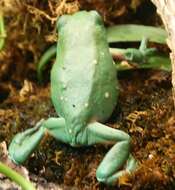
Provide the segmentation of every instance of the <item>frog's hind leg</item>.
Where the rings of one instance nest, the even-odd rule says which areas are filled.
[[[19,133],[16,135],[14,137],[9,147],[9,157],[17,164],[22,164],[34,151],[41,141],[47,131],[53,136],[57,139],[63,142],[68,142],[68,138],[66,134],[65,127],[65,120],[62,118],[49,118],[49,119],[42,121],[38,122],[36,126],[21,133]]]
[[[84,132],[82,136],[82,140],[88,145],[96,144],[100,143],[105,144],[110,143],[114,144],[113,146],[106,155],[102,161],[97,169],[96,174],[98,181],[111,185],[113,185],[117,182],[118,178],[127,173],[129,173],[135,169],[136,169],[136,164],[137,166],[135,159],[131,156],[130,152],[130,148],[131,140],[129,135],[122,131],[112,128],[106,126],[97,122],[88,125]]]

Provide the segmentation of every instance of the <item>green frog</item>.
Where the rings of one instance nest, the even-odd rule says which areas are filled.
[[[126,133],[120,130],[108,127],[104,123],[111,115],[116,105],[119,91],[119,86],[117,81],[116,72],[112,57],[110,53],[106,37],[106,32],[101,16],[95,11],[81,11],[70,15],[64,15],[58,20],[57,25],[59,37],[58,41],[56,61],[51,71],[51,98],[56,111],[59,117],[40,121],[34,128],[28,129],[24,132],[15,135],[9,147],[9,156],[16,164],[22,164],[34,151],[46,133],[48,133],[59,141],[69,144],[74,147],[81,146],[87,146],[97,144],[113,144],[112,148],[108,152],[98,167],[96,173],[97,180],[110,185],[114,185],[120,177],[135,170],[137,163],[130,152],[131,142],[130,136]]]

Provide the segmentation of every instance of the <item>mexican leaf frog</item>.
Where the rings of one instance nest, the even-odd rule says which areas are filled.
[[[115,184],[118,178],[127,173],[133,171],[136,167],[136,161],[130,153],[131,137],[124,132],[107,126],[103,124],[111,115],[117,103],[118,91],[118,83],[116,77],[116,71],[109,49],[106,37],[106,32],[100,15],[95,11],[81,11],[72,15],[65,15],[60,18],[57,25],[59,36],[56,62],[53,66],[51,73],[51,98],[56,111],[59,116],[58,118],[52,118],[39,122],[34,128],[26,130],[25,132],[17,134],[13,139],[9,147],[9,153],[10,157],[15,163],[20,164],[24,162],[35,149],[45,134],[47,132],[59,141],[70,144],[72,146],[86,146],[96,144],[104,144],[109,143],[114,144],[102,161],[96,171],[96,176],[98,181],[111,185]]]

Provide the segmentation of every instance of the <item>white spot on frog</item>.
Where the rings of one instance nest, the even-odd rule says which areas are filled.
[[[85,108],[87,108],[89,106],[88,103],[85,103]]]
[[[98,61],[97,63],[97,60],[93,60],[93,64],[96,65],[97,65]]]
[[[60,98],[60,100],[63,100],[64,99],[62,95]]]
[[[109,92],[105,92],[105,98],[109,98]]]
[[[70,128],[69,131],[70,135],[72,132],[72,130]]]

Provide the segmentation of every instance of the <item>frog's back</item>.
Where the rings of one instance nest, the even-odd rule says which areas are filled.
[[[71,16],[67,16],[60,21],[61,23],[59,27],[59,40],[57,50],[57,59],[52,69],[51,76],[51,91],[53,103],[58,114],[66,119],[66,121],[70,121],[79,120],[76,122],[81,122],[85,123],[95,119],[95,120],[104,121],[110,116],[116,104],[117,94],[117,90],[116,71],[110,54],[106,37],[106,33],[102,22],[98,14],[94,11],[88,12],[82,11]]]

